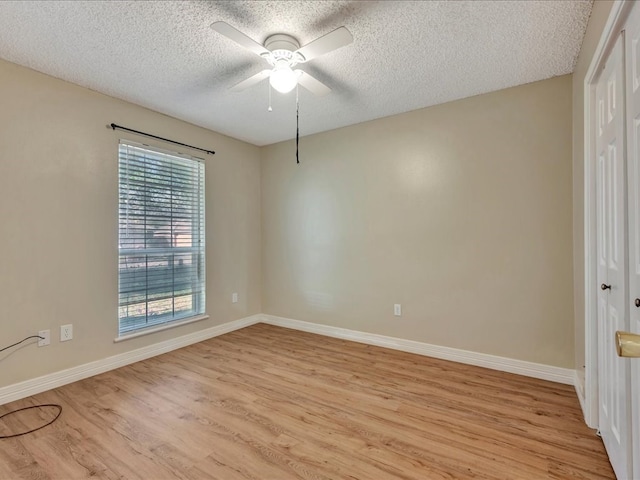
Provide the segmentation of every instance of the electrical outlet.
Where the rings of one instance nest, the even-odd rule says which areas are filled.
[[[237,293],[233,293],[232,296],[232,303],[238,303],[238,295]]]
[[[394,315],[397,316],[401,316],[402,314],[401,304],[394,304]]]
[[[43,337],[39,339],[38,344],[39,347],[46,346],[50,344],[50,330],[43,330],[38,332],[38,336]]]
[[[73,325],[71,324],[66,324],[68,325],[64,325],[60,326],[60,341],[62,342],[71,340],[73,337]]]

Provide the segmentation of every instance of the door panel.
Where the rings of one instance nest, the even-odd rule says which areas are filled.
[[[598,246],[598,331],[599,427],[609,457],[618,478],[631,478],[630,451],[629,408],[627,366],[624,359],[618,357],[615,350],[615,331],[625,330],[628,325],[627,292],[626,195],[624,99],[624,64],[623,35],[618,39],[607,61],[604,69],[596,85],[596,100],[598,107],[598,134],[596,140],[597,160]]]
[[[640,8],[636,5],[631,12],[625,27],[627,78],[626,102],[627,108],[627,134],[628,142],[627,151],[628,171],[627,176],[628,184],[629,254],[629,296],[628,301],[631,332],[640,334],[640,309],[635,304],[635,299],[640,297]],[[632,448],[633,478],[640,478],[640,359],[627,359],[630,371],[630,421],[632,433]]]
[[[621,265],[621,248],[625,247],[623,238],[624,234],[624,212],[620,209],[624,202],[624,177],[620,168],[617,144],[622,141],[623,131],[618,132],[615,124],[615,135],[608,147],[608,162],[609,172],[608,176],[609,184],[610,201],[609,209],[610,207],[609,217],[610,223],[608,235],[610,240],[609,245],[609,252],[608,261],[609,275],[614,275],[618,276],[624,273],[624,265]],[[624,127],[620,124],[620,128]],[[623,182],[621,186],[620,181]]]
[[[607,325],[605,329],[606,338],[610,337],[611,341],[606,341],[605,349],[606,371],[611,373],[612,378],[620,378],[620,365],[622,362],[616,356],[615,343],[614,339],[615,332],[621,329],[620,315],[617,310],[613,305],[609,305],[609,315]],[[623,438],[624,424],[621,424],[621,413],[624,409],[624,405],[620,405],[619,398],[620,394],[625,395],[624,390],[614,382],[606,382],[607,394],[608,402],[610,407],[609,416],[611,434],[615,444],[623,444]]]

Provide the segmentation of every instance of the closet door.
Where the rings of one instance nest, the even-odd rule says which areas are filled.
[[[640,9],[636,6],[632,11],[625,27],[626,51],[627,136],[628,188],[629,270],[629,291],[630,331],[640,335]],[[640,478],[640,358],[627,359],[630,370],[630,398],[633,463],[633,478]]]
[[[630,459],[630,443],[627,360],[618,357],[615,347],[615,331],[626,330],[628,323],[627,306],[628,300],[627,285],[626,179],[625,140],[624,44],[622,34],[612,50],[596,85],[597,124],[596,129],[597,238],[598,310],[598,359],[599,427],[610,461],[619,479],[631,478]]]

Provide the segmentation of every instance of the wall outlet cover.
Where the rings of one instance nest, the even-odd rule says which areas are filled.
[[[73,325],[71,324],[66,324],[68,325],[64,325],[60,326],[60,341],[62,342],[71,340],[73,337]]]
[[[46,346],[50,344],[50,330],[42,330],[38,332],[38,337],[43,337],[38,340],[38,345],[39,347]]]

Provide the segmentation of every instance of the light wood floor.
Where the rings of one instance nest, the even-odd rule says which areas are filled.
[[[0,407],[0,414],[22,406],[46,402],[63,404],[63,413],[55,424],[23,437],[0,441],[0,479],[46,479],[103,478],[259,480],[320,479],[384,480],[389,479],[588,479],[615,478],[599,438],[584,423],[574,389],[568,386],[260,324]],[[37,422],[27,414],[8,418],[8,425],[0,426],[0,435]],[[51,413],[39,412],[42,419]]]

